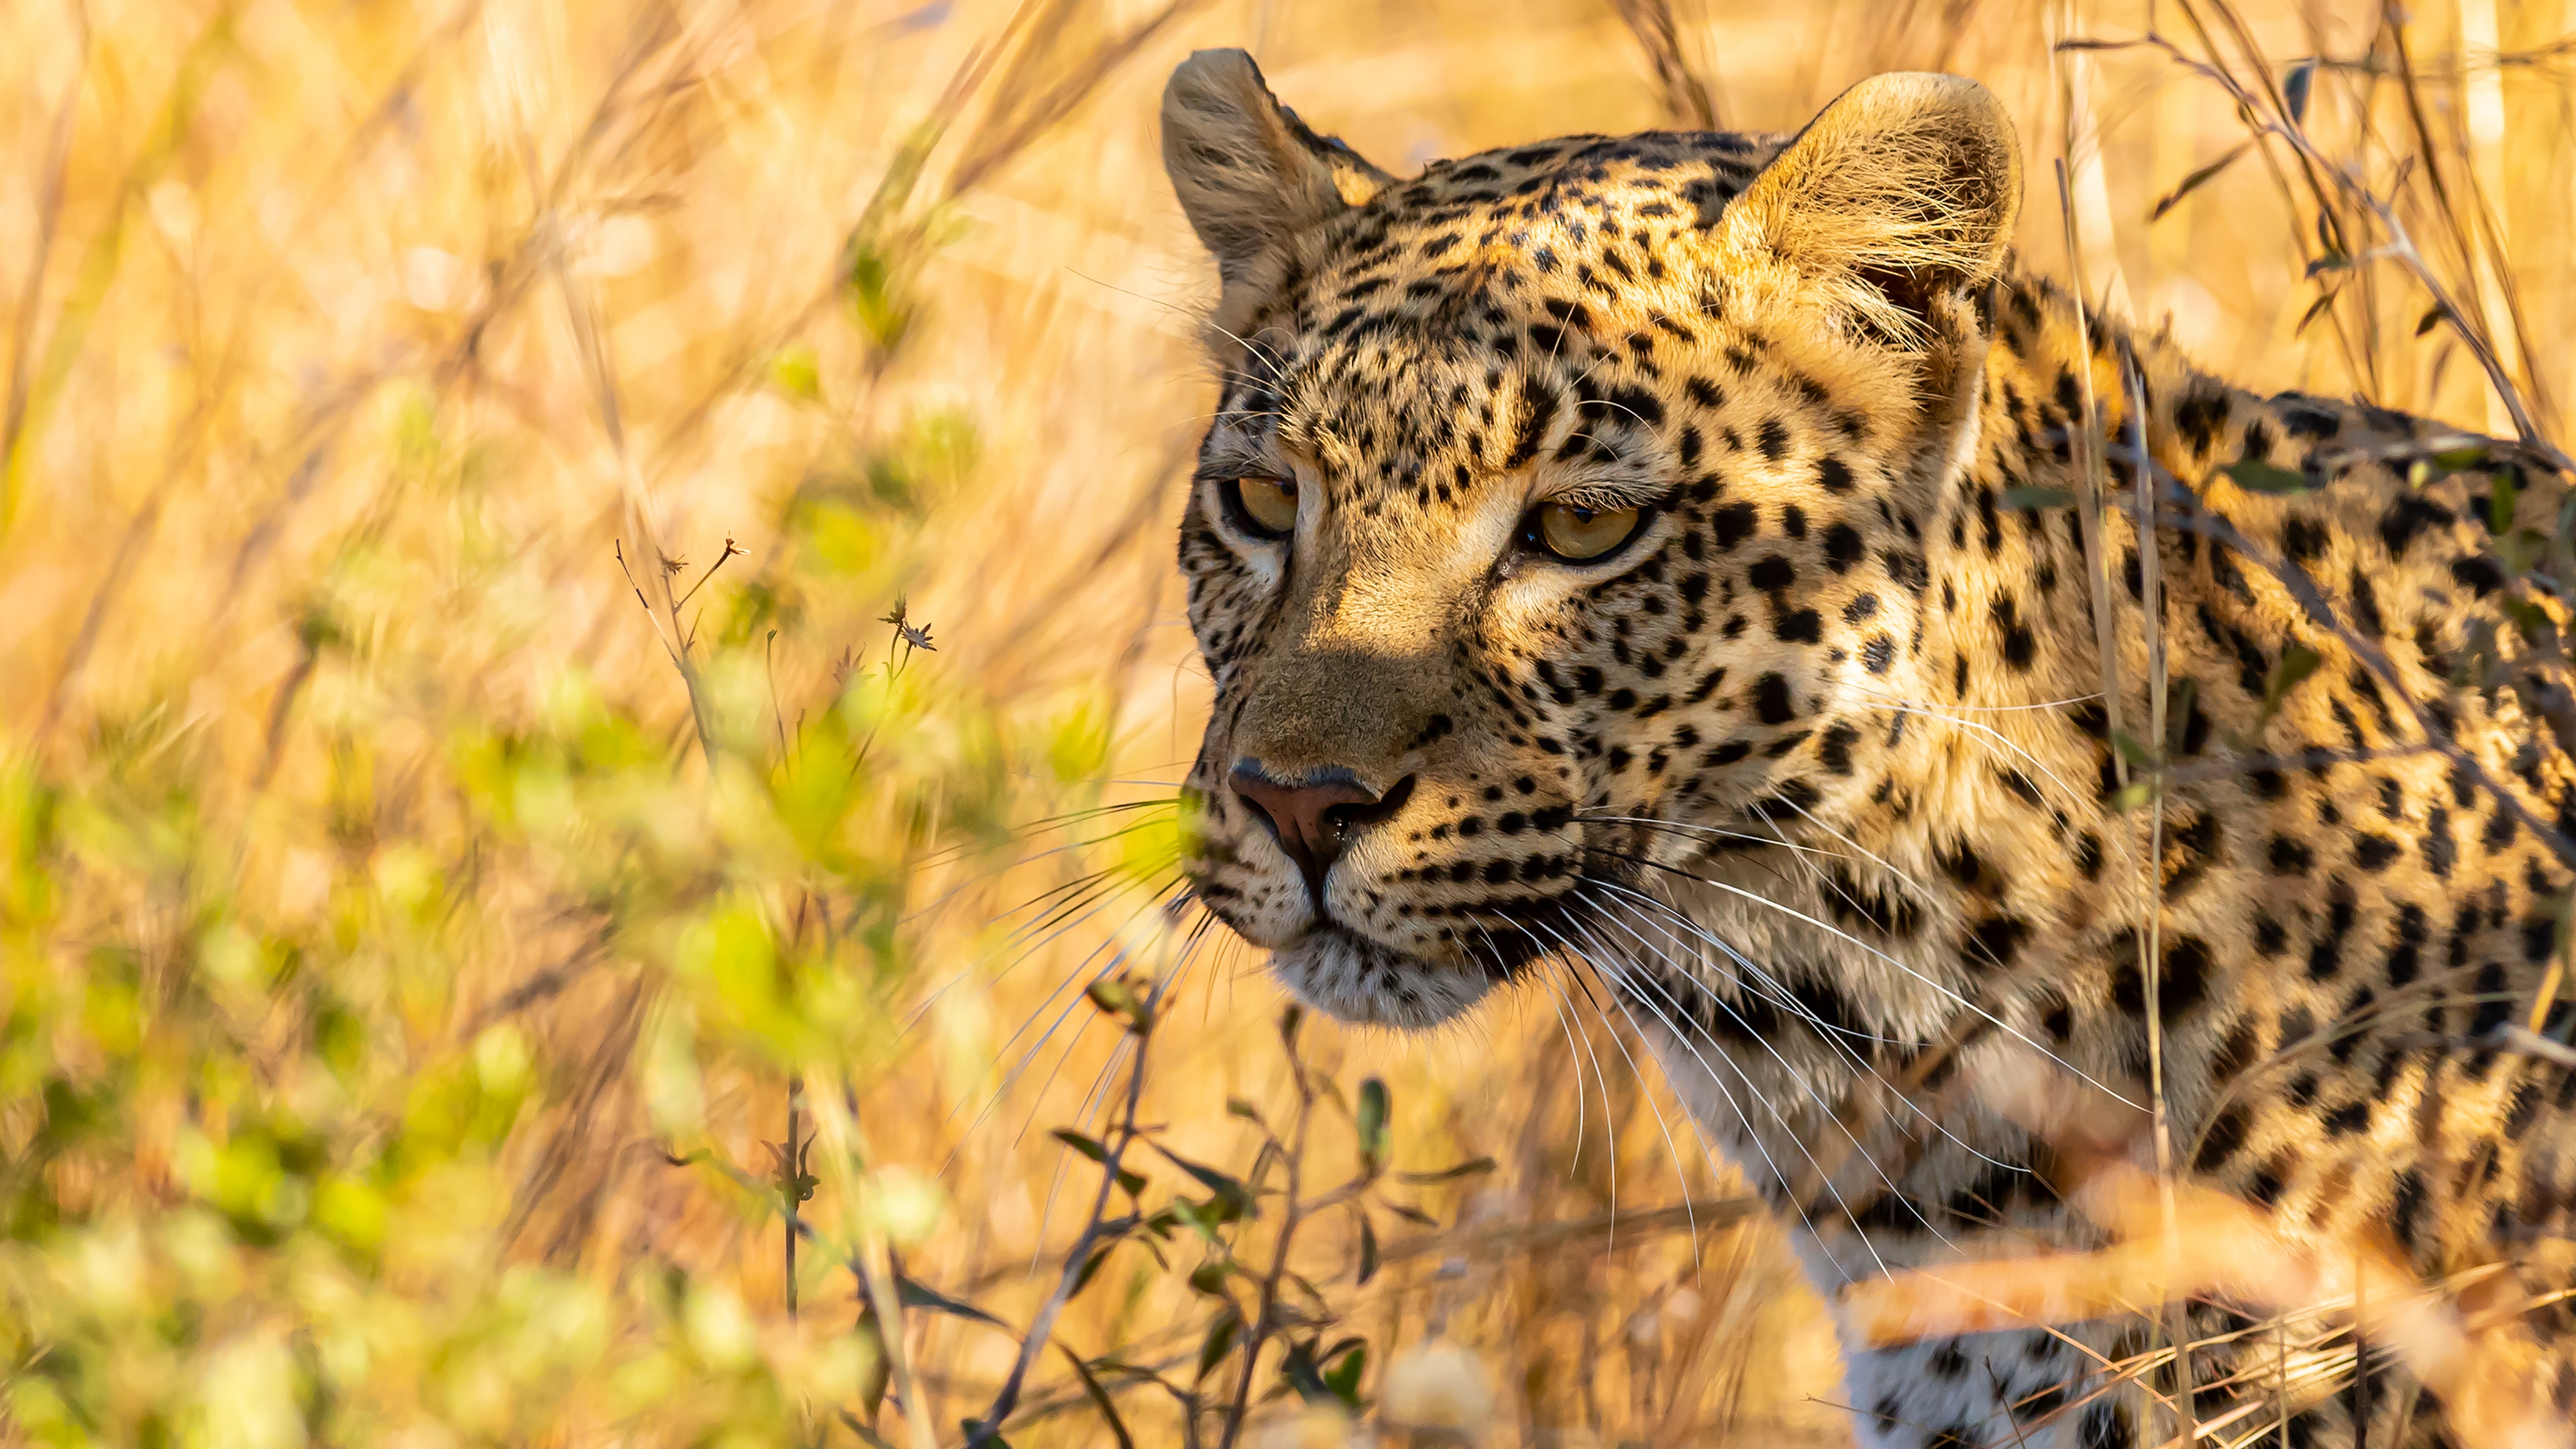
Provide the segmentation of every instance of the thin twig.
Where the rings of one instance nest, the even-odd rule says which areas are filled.
[[[2150,1081],[2151,1124],[2169,1281],[2179,1278],[2180,1242],[2161,1022],[2161,931],[2164,913],[2163,869],[2166,793],[2158,788],[2151,802],[2150,848],[2142,864],[2146,920],[2139,944]],[[2136,468],[2142,629],[2148,646],[2150,733],[2156,766],[2160,776],[2168,755],[2168,656],[2162,628],[2161,550],[2157,541],[2154,474],[2150,468]],[[2189,1355],[2183,1303],[2166,1304],[2164,1328],[2177,1356],[2173,1405],[2181,1438],[2187,1443],[2196,1439],[2193,1371]],[[2147,411],[2143,378],[2134,355],[2124,345],[2121,359],[2135,455],[2147,456]]]
[[[5,413],[0,413],[0,533],[15,510],[15,460],[27,411],[37,319],[45,274],[59,230],[79,99],[86,84],[92,37],[84,0],[70,0],[68,8],[75,36],[76,55],[55,114],[36,206],[37,234],[20,289],[14,327]]]
[[[1100,1183],[1086,1224],[1058,1275],[1055,1288],[1032,1320],[1012,1369],[976,1429],[969,1436],[970,1446],[995,1441],[1017,1403],[1026,1379],[1047,1346],[1056,1321],[1072,1297],[1094,1249],[1100,1245],[1109,1219],[1108,1206],[1119,1182],[1124,1156],[1139,1136],[1138,1118],[1153,1020],[1176,973],[1168,971],[1158,978],[1145,1002],[1145,1028],[1131,1032],[1124,1045],[1133,1052],[1119,1126],[1104,1147]]]
[[[1217,1443],[1217,1449],[1234,1449],[1243,1431],[1261,1354],[1276,1327],[1279,1293],[1295,1235],[1301,1221],[1299,1192],[1315,1093],[1303,1061],[1297,1055],[1292,1028],[1285,1032],[1292,1076],[1299,1097],[1298,1112],[1290,1143],[1283,1154],[1286,1177],[1286,1194],[1281,1227],[1272,1248],[1272,1258],[1260,1286],[1258,1306],[1239,1352],[1244,1362]]]

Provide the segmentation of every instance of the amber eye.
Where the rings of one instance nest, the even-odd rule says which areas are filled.
[[[1232,495],[1240,521],[1253,533],[1268,538],[1285,537],[1293,532],[1298,512],[1298,485],[1291,479],[1244,477],[1230,480],[1226,487]]]
[[[1609,554],[1634,536],[1643,522],[1643,510],[1637,507],[1598,509],[1553,502],[1536,509],[1523,529],[1527,541],[1568,562],[1585,562]]]

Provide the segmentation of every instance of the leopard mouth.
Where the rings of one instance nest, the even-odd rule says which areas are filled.
[[[1402,1030],[1426,1030],[1460,1018],[1498,987],[1512,983],[1561,946],[1565,934],[1535,916],[1571,917],[1567,905],[1550,901],[1525,924],[1493,924],[1477,929],[1461,960],[1431,960],[1381,943],[1343,924],[1327,919],[1272,953],[1269,968],[1285,989],[1306,1005],[1350,1024],[1384,1026]]]

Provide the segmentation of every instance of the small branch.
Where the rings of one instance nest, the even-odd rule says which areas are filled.
[[[1139,1137],[1137,1117],[1144,1082],[1152,1020],[1173,977],[1167,972],[1155,985],[1145,1004],[1146,1026],[1131,1033],[1134,1056],[1128,1076],[1120,1124],[1111,1141],[1105,1144],[1099,1189],[1081,1235],[1067,1255],[1054,1290],[1033,1319],[1011,1371],[978,1426],[969,1432],[969,1446],[993,1443],[1018,1402],[1026,1380],[1050,1340],[1054,1324],[1071,1299],[1092,1253],[1103,1239],[1112,1194],[1116,1191],[1125,1153]]]
[[[634,461],[617,397],[616,381],[609,348],[589,292],[570,273],[558,243],[546,248],[590,384],[599,419],[616,460],[628,525],[651,560],[668,559],[651,521],[644,481]],[[619,549],[618,557],[630,583],[634,584],[684,686],[698,743],[710,762],[715,752],[712,721],[685,630],[665,569],[648,567],[639,581]]]
[[[1669,122],[1686,129],[1718,130],[1718,112],[1709,86],[1691,65],[1682,38],[1682,29],[1669,0],[1613,0],[1613,6],[1644,52],[1663,94],[1663,108]]]
[[[1291,1141],[1281,1154],[1287,1176],[1282,1223],[1260,1291],[1258,1311],[1249,1324],[1241,1352],[1243,1360],[1240,1376],[1217,1442],[1218,1449],[1233,1449],[1240,1439],[1249,1409],[1252,1389],[1262,1352],[1275,1329],[1280,1286],[1286,1273],[1294,1236],[1303,1219],[1299,1198],[1303,1163],[1310,1128],[1315,1092],[1302,1059],[1297,1056],[1293,1024],[1282,1031],[1299,1100],[1298,1113]]]
[[[723,550],[719,557],[676,602],[675,609],[685,607],[695,595],[732,557],[744,555],[748,552],[738,547],[734,539],[729,536],[724,540]]]
[[[787,1088],[786,1117],[786,1148],[782,1161],[784,1305],[791,1324],[797,1320],[799,1313],[797,1263],[803,1176],[803,1151],[799,1141],[799,1108],[804,1086],[802,1075],[790,1075]]]

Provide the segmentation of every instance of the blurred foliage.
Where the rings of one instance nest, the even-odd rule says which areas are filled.
[[[1539,993],[1419,1050],[1310,1019],[1281,1034],[1276,997],[1221,935],[1172,919],[1173,783],[1205,689],[1168,591],[1170,484],[1207,400],[1186,294],[1208,271],[1162,184],[1150,120],[1164,68],[1193,45],[1252,43],[1289,101],[1391,167],[1537,136],[1684,120],[1789,127],[1860,73],[1931,65],[1978,73],[2015,107],[2034,156],[2074,150],[2091,270],[2228,372],[2475,419],[2488,401],[2457,340],[2366,251],[2311,270],[2315,213],[2279,214],[2226,99],[2131,51],[2060,65],[2058,6],[1465,1],[1281,4],[391,4],[32,5],[0,58],[0,271],[10,369],[0,467],[0,1442],[157,1444],[959,1442],[1019,1373],[1009,1443],[1337,1441],[1356,1424],[1422,1441],[1835,1443],[1830,1334],[1773,1239],[1733,1216],[1723,1170],[1675,1132],[1624,1025]],[[2559,374],[2576,273],[2503,263],[2562,212],[2576,146],[2555,122],[2569,57],[2540,14],[2507,13],[2491,66],[2435,14],[2416,49],[2435,88],[2494,80],[2512,125],[2462,158],[2493,210],[2472,239],[2520,289],[2480,310],[2529,381]],[[2306,61],[2298,103],[2316,134],[2371,134],[2384,7],[2262,7],[2260,47]],[[2060,218],[2033,205],[2029,251],[2054,268]]]
[[[14,1430],[42,1442],[366,1443],[421,1424],[495,1443],[655,1415],[676,1438],[798,1439],[815,1404],[852,1400],[871,1365],[850,1337],[781,1349],[726,1283],[641,1266],[615,1282],[512,1249],[531,1183],[509,1147],[528,1115],[572,1085],[540,1064],[524,1009],[595,975],[636,1006],[640,1088],[663,1149],[680,1157],[703,1145],[703,1074],[722,1067],[866,1081],[886,1060],[914,968],[902,923],[924,853],[998,841],[1017,774],[1097,760],[1096,725],[1029,726],[978,698],[894,634],[784,713],[769,660],[823,644],[773,601],[901,574],[920,515],[973,473],[975,424],[952,411],[847,442],[844,463],[795,495],[761,571],[698,604],[734,621],[692,649],[715,705],[706,751],[567,668],[525,718],[496,719],[467,699],[423,687],[399,712],[443,745],[395,779],[363,707],[325,725],[330,814],[300,913],[245,885],[244,862],[298,836],[273,812],[227,800],[221,764],[174,709],[101,718],[71,764],[16,752],[0,783],[0,1140],[0,1350]],[[437,660],[379,642],[418,579],[412,560],[354,549],[329,580],[302,636],[314,690],[431,683]],[[542,899],[564,960],[496,998],[460,1001],[461,979],[511,910],[504,900]],[[477,463],[440,437],[434,413],[403,407],[387,446],[424,487],[470,491]]]

